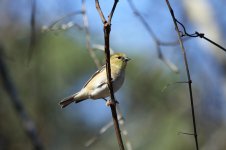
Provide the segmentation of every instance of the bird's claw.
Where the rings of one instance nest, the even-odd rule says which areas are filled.
[[[110,107],[108,106],[112,105],[119,104],[119,102],[115,100],[115,102],[111,100],[107,100],[106,102],[106,106]]]

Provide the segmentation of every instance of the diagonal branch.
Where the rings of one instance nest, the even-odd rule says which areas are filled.
[[[183,34],[181,36],[195,37],[199,37],[204,39],[214,45],[226,52],[226,48],[225,48],[217,43],[213,41],[206,37],[205,38],[205,34],[204,33],[200,33],[196,31],[195,33],[191,34],[189,34],[186,30],[185,26],[180,22],[176,19],[176,22],[182,26],[180,27],[182,27],[184,32],[180,32]]]
[[[208,38],[204,36],[204,34],[196,32],[196,33],[198,36],[198,37],[202,38],[216,46],[226,52],[226,48],[213,41]]]
[[[108,18],[108,23],[111,23],[112,18],[116,7],[119,0],[115,0],[115,1],[112,8],[111,12]]]
[[[29,63],[32,57],[32,55],[34,51],[36,40],[36,30],[35,32],[36,26],[36,18],[35,20],[36,12],[36,0],[32,0],[31,3],[31,11],[30,26],[30,39],[29,46],[28,59],[28,63]]]
[[[94,52],[94,51],[91,45],[90,38],[90,32],[88,27],[89,27],[88,19],[86,11],[86,5],[85,0],[82,0],[82,10],[83,22],[86,35],[86,46],[91,57],[98,68],[102,67],[101,66],[101,65],[95,53]]]
[[[99,133],[95,136],[93,137],[85,143],[85,147],[90,147],[97,139],[111,127],[114,125],[112,121],[109,122],[100,129]]]
[[[112,114],[112,116],[114,124],[115,131],[118,143],[119,144],[120,150],[124,150],[124,147],[121,134],[119,125],[117,117],[116,105],[116,101],[114,95],[112,83],[111,76],[110,56],[110,39],[111,23],[112,17],[117,4],[118,0],[115,0],[114,3],[113,7],[109,16],[109,19],[107,23],[100,7],[99,2],[98,0],[95,0],[96,4],[97,11],[98,11],[104,26],[104,33],[105,47],[105,51],[106,67],[106,71],[108,83],[109,93],[110,91],[110,96],[112,104],[110,106]]]
[[[2,79],[2,85],[5,89],[9,96],[13,106],[17,114],[22,122],[22,125],[27,135],[30,139],[35,150],[42,150],[44,149],[42,144],[37,133],[37,130],[34,123],[28,115],[21,101],[22,101],[19,97],[16,89],[9,74],[7,67],[2,59],[1,54],[0,56],[0,75]],[[3,49],[0,44],[0,55],[3,50]]]
[[[187,57],[185,49],[180,33],[177,23],[177,21],[175,17],[174,12],[168,0],[166,0],[167,5],[173,20],[175,28],[176,28],[176,30],[180,44],[181,49],[183,54],[185,66],[187,75],[189,90],[190,99],[192,112],[193,127],[194,133],[195,142],[196,146],[196,150],[199,150],[199,146],[197,134],[196,123],[194,107],[193,99],[192,88],[192,81],[190,75],[190,73],[188,65]]]
[[[127,150],[132,150],[133,148],[128,136],[128,132],[125,127],[125,119],[124,119],[120,110],[119,105],[116,105],[116,107],[118,114],[118,119],[120,126],[121,124],[122,129],[122,133],[125,137],[125,143]],[[103,134],[111,127],[114,125],[112,121],[111,121],[105,125],[100,129],[98,134],[97,135],[93,137],[84,144],[86,145],[84,146],[89,147],[96,142],[99,137]]]
[[[150,36],[154,41],[155,42],[158,55],[158,58],[164,62],[171,70],[177,73],[178,73],[178,69],[177,66],[165,58],[163,54],[162,55],[161,46],[174,46],[179,44],[179,41],[178,40],[173,42],[164,42],[159,39],[158,38],[151,28],[146,20],[140,13],[134,4],[132,0],[127,0],[127,1],[129,5],[129,6],[133,12],[140,21],[144,27],[147,31]]]
[[[107,22],[102,11],[100,7],[99,0],[95,0],[95,2],[96,8],[98,12],[100,17],[101,17],[102,23],[105,24]]]
[[[55,25],[59,23],[67,18],[71,17],[75,15],[82,14],[82,11],[76,11],[71,13],[70,13],[53,22],[48,28],[49,30],[53,30]]]

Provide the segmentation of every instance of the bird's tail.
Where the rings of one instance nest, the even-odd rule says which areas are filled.
[[[61,105],[61,108],[64,108],[73,102],[78,103],[86,99],[80,99],[76,98],[76,95],[79,93],[77,93],[72,95],[68,97],[67,97],[61,101],[60,102],[59,104]]]

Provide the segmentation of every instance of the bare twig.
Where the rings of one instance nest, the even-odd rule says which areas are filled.
[[[127,0],[128,3],[131,9],[136,16],[140,21],[147,31],[148,33],[154,41],[156,45],[156,47],[158,54],[159,59],[163,61],[172,71],[178,73],[178,69],[175,64],[174,64],[168,60],[164,57],[161,50],[161,46],[174,46],[179,44],[179,41],[178,40],[173,42],[164,42],[158,39],[158,38],[144,17],[143,17],[135,6],[132,0]]]
[[[1,51],[3,51],[3,50],[0,44],[0,75],[2,79],[2,85],[5,89],[9,96],[14,108],[17,113],[19,117],[22,122],[23,127],[27,135],[30,139],[32,143],[35,150],[42,150],[43,148],[43,146],[38,136],[37,131],[37,130],[34,123],[28,115],[21,101],[22,101],[19,97],[16,89],[9,74],[7,67],[4,62],[1,56]]]
[[[86,10],[86,5],[85,0],[82,0],[82,10],[80,11],[76,11],[66,15],[62,17],[56,21],[52,23],[49,27],[46,27],[42,30],[46,31],[50,31],[63,30],[68,29],[74,26],[78,27],[80,29],[84,28],[86,36],[86,46],[91,57],[95,64],[96,64],[97,68],[100,68],[101,66],[101,64],[93,50],[92,46],[91,45],[90,36],[89,25]],[[67,24],[63,24],[61,28],[56,28],[55,26],[62,21],[69,17],[71,17],[78,14],[82,14],[83,20],[83,25],[84,27],[79,26],[79,25],[72,22],[70,22]]]
[[[109,16],[108,17],[108,23],[111,24],[111,21],[116,7],[119,0],[115,0],[111,11]]]
[[[175,17],[174,12],[168,0],[166,0],[167,5],[173,20],[175,28],[176,28],[176,30],[180,44],[181,49],[183,54],[185,66],[187,75],[189,90],[190,98],[192,113],[193,127],[194,131],[194,135],[196,147],[196,150],[199,150],[199,146],[197,134],[196,123],[194,107],[193,101],[192,86],[192,81],[190,76],[190,72],[189,70],[187,58],[185,48],[183,42],[181,38],[180,32],[178,27],[176,18]]]
[[[111,19],[114,13],[114,11],[118,2],[118,0],[115,0],[114,3],[113,7],[109,16],[108,23],[106,20],[104,16],[100,7],[99,2],[98,0],[95,0],[96,4],[97,11],[98,11],[104,26],[104,31],[105,49],[106,67],[106,71],[108,83],[109,93],[110,91],[110,96],[112,103],[110,106],[112,114],[113,121],[117,139],[118,141],[119,146],[121,150],[124,150],[124,147],[121,134],[119,125],[117,117],[116,105],[116,101],[114,95],[112,83],[111,76],[110,56],[110,40],[111,23]]]
[[[201,38],[202,38],[216,46],[226,52],[226,48],[225,48],[217,43],[204,36],[204,34],[203,33],[199,33],[196,31],[195,33]]]
[[[92,47],[93,49],[97,49],[102,51],[106,50],[104,48],[106,47],[103,45],[97,44],[93,44]],[[111,47],[110,49],[110,54],[113,54],[114,52],[114,51]]]
[[[118,119],[119,123],[122,127],[122,134],[124,135],[126,143],[126,146],[127,150],[132,150],[132,148],[133,150],[132,145],[128,137],[128,132],[125,127],[125,122],[119,107],[119,105],[116,105],[117,110],[118,114]],[[86,145],[84,146],[89,147],[96,142],[99,137],[103,134],[110,128],[114,125],[113,122],[114,121],[111,121],[105,125],[100,129],[98,134],[97,135],[93,137],[84,144]]]
[[[71,17],[75,15],[82,14],[82,11],[77,11],[70,13],[62,17],[51,24],[48,28],[50,30],[54,30],[55,25],[56,25],[67,18]]]
[[[178,134],[190,135],[194,136],[194,133],[181,132],[178,132]]]
[[[82,0],[82,8],[83,22],[86,35],[86,46],[88,50],[91,57],[98,68],[102,67],[101,66],[100,62],[96,56],[96,54],[95,54],[91,45],[90,38],[89,26],[88,21],[86,10],[86,5],[85,0]]]
[[[30,41],[29,46],[28,59],[28,63],[29,63],[32,57],[32,55],[34,51],[36,39],[36,30],[35,32],[36,28],[36,21],[35,17],[36,13],[36,0],[31,0],[31,7],[32,5],[31,9],[31,13],[30,24]]]
[[[217,43],[213,41],[206,37],[205,37],[204,33],[200,33],[196,31],[195,33],[191,34],[189,34],[186,30],[185,26],[180,22],[176,19],[176,22],[180,24],[182,27],[184,32],[182,33],[181,31],[179,32],[183,34],[181,36],[195,37],[199,37],[204,39],[216,46],[224,51],[226,51],[226,48],[225,48]]]
[[[161,91],[162,92],[163,92],[170,86],[176,84],[182,84],[180,83],[184,84],[188,84],[188,81],[176,81],[178,82],[167,83],[169,84],[165,85]]]
[[[111,127],[114,125],[112,120],[111,122],[110,120],[110,122],[103,126],[100,130],[98,134],[89,140],[85,143],[85,146],[88,147],[91,145],[104,133]]]
[[[118,116],[119,123],[122,127],[122,134],[124,135],[125,139],[126,146],[127,150],[132,150],[132,148],[133,150],[132,145],[130,141],[128,136],[128,132],[125,127],[125,120],[120,109],[119,105],[117,105],[116,110],[117,108]]]
[[[55,27],[56,26],[52,27],[49,27],[44,25],[43,27],[42,25],[42,31],[43,33],[51,31],[63,31],[69,29],[73,27],[75,27],[80,30],[81,30],[84,28],[82,27],[78,24],[71,21],[68,22],[60,25],[61,26]]]
[[[100,7],[99,0],[95,0],[95,2],[96,8],[98,12],[100,17],[101,17],[102,23],[105,24],[107,22],[102,11]]]
[[[47,26],[46,25],[42,27],[42,32],[55,31],[59,31],[68,29],[73,27],[77,27],[79,30],[83,29],[80,25],[75,23],[71,21],[70,21],[67,23],[61,24],[61,26],[57,26],[57,24],[58,24],[67,18],[80,14],[82,14],[82,11],[76,11],[71,13],[70,13],[53,22],[51,25]]]

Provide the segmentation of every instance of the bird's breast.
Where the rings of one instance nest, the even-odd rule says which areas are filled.
[[[114,92],[118,91],[122,85],[124,81],[125,77],[125,71],[123,71],[115,77],[115,80],[113,77],[113,86]]]

